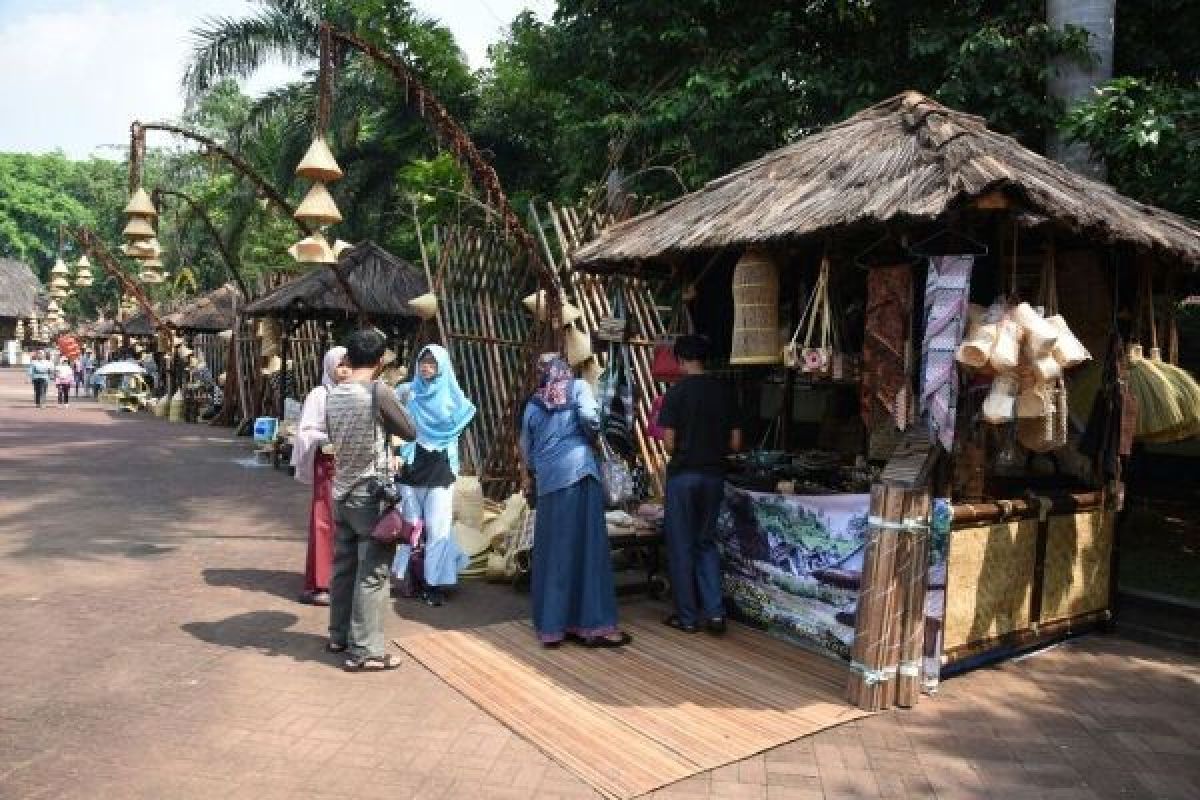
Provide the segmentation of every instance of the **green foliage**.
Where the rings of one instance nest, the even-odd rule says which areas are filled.
[[[1200,170],[1196,166],[1200,157],[1200,84],[1181,86],[1122,76],[1099,89],[1093,99],[1073,109],[1064,121],[1064,128],[1072,137],[1085,142],[1106,161],[1109,179],[1120,191],[1193,218],[1200,218]]]

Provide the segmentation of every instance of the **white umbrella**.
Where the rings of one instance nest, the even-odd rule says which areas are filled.
[[[143,375],[147,372],[143,367],[136,363],[131,361],[121,361],[108,364],[98,369],[95,374],[99,376],[114,375],[130,375],[132,374]]]

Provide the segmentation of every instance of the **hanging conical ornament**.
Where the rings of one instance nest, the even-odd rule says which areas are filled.
[[[59,288],[52,288],[48,291],[48,295],[52,298],[59,299],[64,299],[67,295],[66,290]]]
[[[91,263],[86,253],[81,255],[76,263],[76,267],[80,270],[91,270]]]
[[[57,313],[61,311],[60,306],[52,299],[47,305],[47,313]]]
[[[93,276],[91,270],[86,268],[81,267],[78,271],[74,286],[81,288],[86,288],[93,285]]]
[[[298,263],[307,264],[337,264],[337,258],[325,238],[318,232],[296,243],[289,248],[288,252]]]
[[[154,205],[150,196],[143,188],[139,187],[131,196],[129,202],[123,211],[128,215],[136,215],[152,217],[156,217],[158,212]]]
[[[144,269],[139,273],[138,278],[142,283],[149,284],[161,284],[164,279],[161,273],[152,269]]]
[[[123,231],[123,235],[128,239],[132,240],[147,239],[154,238],[156,234],[153,226],[146,217],[135,216],[130,219]]]
[[[61,275],[56,275],[50,282],[50,287],[57,289],[65,289],[69,287],[69,282],[67,278]]]
[[[136,241],[122,246],[121,250],[128,256],[139,259],[154,258],[160,256],[162,251],[161,246],[156,237],[144,240]]]
[[[342,217],[331,195],[323,183],[318,182],[313,185],[293,215],[296,219],[320,226],[341,223]]]
[[[333,182],[342,178],[344,174],[334,158],[323,137],[317,137],[313,141],[296,169],[296,174],[317,182]]]
[[[50,272],[51,275],[62,276],[69,275],[70,271],[69,269],[61,257],[57,258]]]

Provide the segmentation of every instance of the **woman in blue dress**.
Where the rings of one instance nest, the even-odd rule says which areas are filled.
[[[534,628],[542,644],[551,648],[568,639],[590,647],[620,647],[629,643],[630,637],[618,628],[616,599],[599,466],[591,443],[599,435],[601,424],[598,406],[588,383],[575,379],[565,360],[556,353],[543,354],[538,361],[539,385],[524,408],[519,442],[525,466],[531,474],[536,503],[531,592]]]

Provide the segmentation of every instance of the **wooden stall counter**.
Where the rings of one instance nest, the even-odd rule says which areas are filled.
[[[942,666],[949,672],[1095,627],[1109,618],[1115,512],[1105,507],[1103,492],[1086,492],[1024,497],[1008,501],[954,506],[947,557],[942,635]]]

